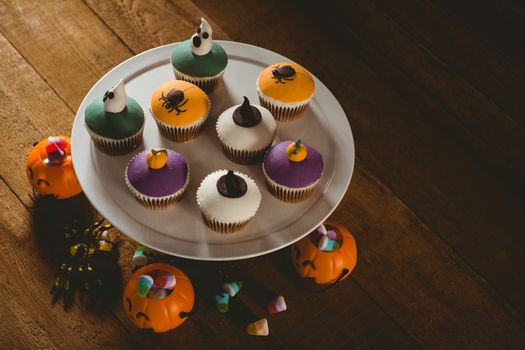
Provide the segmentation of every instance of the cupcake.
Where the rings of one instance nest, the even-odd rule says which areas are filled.
[[[151,209],[164,209],[173,204],[181,198],[189,183],[190,174],[189,167],[183,156],[174,151],[162,148],[158,149],[153,149],[140,152],[131,159],[125,171],[125,180],[128,187],[140,204]]]
[[[304,200],[310,196],[321,177],[324,168],[322,155],[316,150],[298,140],[296,141],[285,141],[275,145],[266,153],[263,163],[263,171],[269,191],[277,198],[286,202],[299,202]]]
[[[123,80],[120,80],[118,84],[105,93],[103,97],[99,97],[87,106],[85,113],[85,126],[95,145],[101,151],[110,155],[121,155],[129,153],[141,144],[144,125],[145,120],[144,115],[144,111],[140,104],[134,99],[127,96]]]
[[[208,116],[210,107],[210,101],[207,95],[197,86],[189,82],[178,80],[174,80],[165,83],[156,88],[151,98],[150,106],[150,110],[163,136],[173,141],[182,142],[190,140],[198,136]]]
[[[276,132],[276,123],[270,112],[266,108],[256,105],[251,105],[247,97],[244,97],[244,101],[242,105],[237,105],[230,108],[223,112],[219,117],[216,126],[217,133],[225,154],[232,161],[243,164],[251,164],[261,162],[266,152],[273,142]]]
[[[230,233],[242,229],[255,215],[259,207],[261,199],[261,194],[255,182],[248,176],[239,172],[220,170],[212,173],[205,177],[197,191],[196,195],[197,203],[200,209],[205,223],[211,229],[221,233]]]
[[[306,108],[314,94],[315,86],[314,81],[310,73],[305,69],[299,65],[294,63],[283,62],[266,67],[259,75],[256,84],[256,88],[259,95],[261,105],[269,109],[272,114],[277,121],[290,121],[299,118]]]
[[[228,62],[228,58],[224,49],[217,43],[212,41],[212,29],[209,23],[203,18],[201,18],[201,23],[195,34],[188,40],[177,44],[174,49],[171,56],[171,62],[176,79],[188,81],[198,86],[207,92],[211,91],[220,83],[225,69]]]

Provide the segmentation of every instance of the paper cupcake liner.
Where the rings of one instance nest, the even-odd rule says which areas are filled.
[[[174,72],[174,74],[177,80],[182,80],[187,81],[196,85],[207,93],[211,92],[218,86],[222,79],[224,72],[224,70],[216,76],[210,77],[194,77],[184,74],[172,67]]]
[[[234,162],[241,164],[251,164],[262,163],[264,156],[267,151],[271,146],[271,144],[262,149],[256,150],[241,150],[235,149],[228,145],[227,145],[219,138],[221,142],[222,147],[226,157]]]
[[[275,197],[285,202],[291,203],[295,203],[303,201],[307,199],[314,191],[317,184],[319,180],[312,184],[307,187],[301,188],[292,188],[281,185],[278,184],[269,177],[263,167],[263,173],[265,177],[268,190]]]
[[[223,234],[227,234],[235,232],[241,230],[251,219],[244,221],[232,223],[226,223],[209,217],[202,213],[202,216],[205,223],[209,228],[215,231]]]
[[[208,100],[209,107],[207,113],[196,122],[192,125],[188,126],[178,126],[170,125],[156,118],[156,116],[150,111],[156,122],[160,132],[162,135],[172,141],[179,142],[185,142],[193,139],[197,137],[200,133],[206,121],[209,114],[210,104],[209,98]]]
[[[106,154],[111,155],[122,155],[127,154],[134,150],[142,143],[143,138],[143,134],[144,124],[138,132],[131,136],[123,139],[112,139],[98,135],[89,129],[90,128],[86,125],[87,130],[97,149]]]
[[[190,176],[190,169],[188,165],[188,172],[186,177],[186,181],[181,189],[172,195],[160,197],[153,197],[145,195],[136,190],[131,184],[128,179],[127,174],[127,166],[125,173],[125,180],[126,184],[130,190],[133,194],[135,198],[140,204],[149,209],[157,210],[161,210],[166,209],[174,204],[179,201],[186,190],[189,184]]]
[[[261,106],[262,106],[268,109],[276,120],[282,122],[292,121],[300,118],[308,105],[309,99],[303,104],[292,107],[280,106],[274,104],[268,100],[266,100],[264,96],[259,92],[259,99]]]

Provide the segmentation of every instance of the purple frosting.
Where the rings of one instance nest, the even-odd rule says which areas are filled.
[[[161,197],[174,194],[180,190],[185,184],[188,173],[188,165],[185,159],[178,153],[168,149],[168,159],[166,165],[159,169],[150,169],[147,164],[146,157],[149,150],[141,152],[134,157],[127,168],[127,176],[130,183],[137,191],[145,195],[153,197]]]
[[[269,177],[278,184],[291,188],[301,188],[309,186],[319,180],[322,174],[324,166],[321,154],[313,148],[303,143],[307,150],[307,156],[302,162],[293,162],[288,159],[286,155],[286,149],[290,143],[295,142],[291,140],[289,141],[284,141],[274,146],[266,153],[263,164],[264,169]]]

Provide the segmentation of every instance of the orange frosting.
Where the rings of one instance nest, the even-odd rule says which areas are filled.
[[[304,160],[306,158],[307,154],[307,150],[300,140],[298,140],[298,141],[290,143],[287,147],[285,151],[288,159],[293,162],[300,162]]]
[[[259,89],[267,96],[283,102],[298,102],[306,100],[312,97],[315,89],[315,85],[311,74],[305,69],[298,64],[287,62],[282,62],[266,67],[260,74],[258,80]],[[283,80],[284,83],[279,83],[272,73],[273,70],[287,65],[291,66],[296,72],[294,76],[289,78],[291,80]]]
[[[158,119],[169,125],[180,126],[186,126],[194,123],[208,113],[209,107],[209,100],[207,94],[194,84],[185,81],[177,80],[173,80],[163,84],[156,88],[152,95],[150,105],[153,115]],[[179,90],[183,92],[184,98],[176,105],[179,111],[168,103],[168,94],[173,90]]]

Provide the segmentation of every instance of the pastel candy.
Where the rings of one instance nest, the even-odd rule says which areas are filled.
[[[132,264],[135,266],[143,266],[147,264],[148,263],[148,259],[146,255],[147,251],[147,247],[138,247],[135,251],[132,260]]]
[[[154,279],[154,285],[158,288],[173,289],[176,284],[176,280],[175,275],[168,273],[164,273],[159,275]]]
[[[168,290],[163,288],[156,288],[153,286],[150,290],[148,294],[148,297],[152,299],[156,299],[158,300],[166,298],[168,295]]]
[[[336,231],[332,230],[328,230],[326,234],[327,237],[332,240],[336,240],[337,239],[337,235]]]
[[[147,296],[149,292],[152,287],[154,282],[152,277],[148,275],[140,275],[138,279],[138,295],[142,297],[143,297]]]
[[[229,307],[229,295],[226,293],[222,293],[218,295],[215,295],[215,299],[216,305],[217,308],[220,313],[225,313],[228,311]]]
[[[325,235],[326,235],[326,227],[323,225],[325,224],[322,224],[316,228],[311,234],[316,240],[319,239]]]
[[[283,296],[278,296],[275,300],[268,304],[267,309],[269,313],[273,314],[285,311],[287,309],[287,305],[286,304]]]
[[[319,242],[318,244],[318,248],[322,251],[332,252],[337,250],[339,247],[337,241],[331,239],[326,236],[323,236]]]
[[[269,330],[268,323],[266,318],[264,318],[249,324],[247,327],[247,332],[249,335],[260,336],[268,336],[269,334]]]
[[[224,291],[228,293],[230,297],[232,297],[236,295],[242,287],[242,281],[233,281],[235,282],[226,283],[223,285]]]

